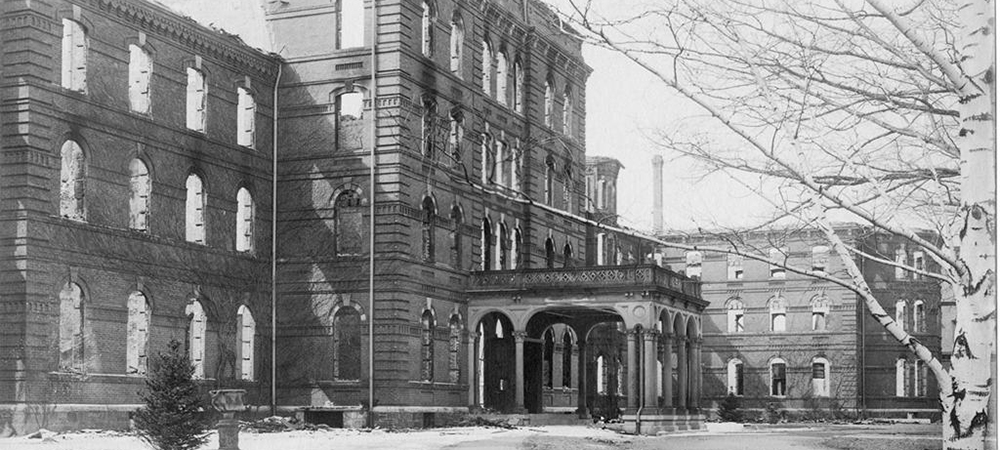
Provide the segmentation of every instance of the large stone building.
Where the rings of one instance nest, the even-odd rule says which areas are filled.
[[[204,387],[247,388],[249,404],[332,423],[410,426],[443,423],[471,409],[540,413],[622,409],[631,427],[643,432],[700,427],[702,309],[698,283],[650,263],[651,245],[605,228],[615,224],[617,160],[585,158],[585,83],[590,70],[582,60],[580,37],[537,0],[363,0],[262,2],[277,55],[266,54],[151,2],[138,0],[4,1],[0,29],[0,130],[0,433],[23,433],[39,428],[123,427],[136,404],[149,357],[172,339],[183,341]]]
[[[665,264],[701,280],[703,298],[711,304],[704,312],[704,402],[718,403],[730,392],[741,398],[744,407],[761,411],[771,404],[794,415],[828,417],[842,412],[869,417],[939,417],[936,379],[906,346],[901,345],[872,317],[858,294],[834,282],[792,272],[778,266],[734,255],[701,251],[663,250]],[[937,355],[942,335],[940,282],[859,256],[856,261],[880,306],[910,333]],[[729,248],[734,245],[752,253],[811,272],[825,274],[851,285],[850,278],[839,257],[832,251],[820,229],[781,229],[733,235],[725,232],[664,236],[666,240],[704,247]],[[907,246],[906,242],[859,225],[838,225],[837,234],[848,245],[868,254],[933,272],[937,267],[920,251]]]

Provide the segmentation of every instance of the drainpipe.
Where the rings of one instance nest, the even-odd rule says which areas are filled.
[[[369,408],[367,420],[369,429],[375,428],[374,411],[375,404],[374,385],[374,329],[375,311],[374,290],[375,276],[375,234],[376,164],[377,128],[377,57],[378,21],[377,0],[372,0],[371,19],[371,84],[370,95],[371,107],[370,130],[370,181],[369,185],[370,197],[369,257],[368,322],[368,403]]]
[[[278,69],[273,94],[272,112],[273,116],[272,131],[272,194],[271,235],[271,375],[270,412],[272,416],[276,415],[276,309],[277,290],[276,286],[277,276],[277,199],[278,157],[277,153],[278,143],[278,95],[280,80],[282,75],[283,63],[279,61]]]

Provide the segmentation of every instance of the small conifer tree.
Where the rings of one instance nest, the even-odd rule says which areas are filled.
[[[721,420],[727,422],[742,422],[742,413],[740,409],[740,402],[737,396],[730,392],[727,397],[719,404],[717,411]]]
[[[203,403],[196,384],[192,378],[194,369],[182,347],[182,343],[175,339],[170,341],[167,352],[158,352],[146,379],[146,390],[139,394],[145,405],[134,413],[134,423],[140,438],[159,450],[188,450],[195,449],[205,444],[208,438],[206,416],[203,412]]]

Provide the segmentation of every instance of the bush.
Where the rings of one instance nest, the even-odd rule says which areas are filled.
[[[781,408],[781,404],[778,402],[768,402],[765,406],[765,410],[763,416],[765,421],[771,424],[776,424],[784,419],[784,412]]]
[[[134,413],[134,421],[139,437],[154,447],[161,450],[188,450],[195,449],[205,444],[208,438],[206,416],[203,412],[203,403],[197,387],[192,378],[194,369],[178,340],[170,340],[167,353],[159,352],[152,362],[146,381],[146,390],[138,394],[145,405]]]
[[[718,407],[717,412],[721,420],[727,422],[742,422],[743,416],[739,399],[735,394],[730,393],[724,400],[720,402]]]

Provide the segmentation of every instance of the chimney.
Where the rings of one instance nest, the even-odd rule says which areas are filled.
[[[653,230],[656,235],[663,233],[663,159],[661,155],[654,155],[652,160],[653,166],[653,212]]]

